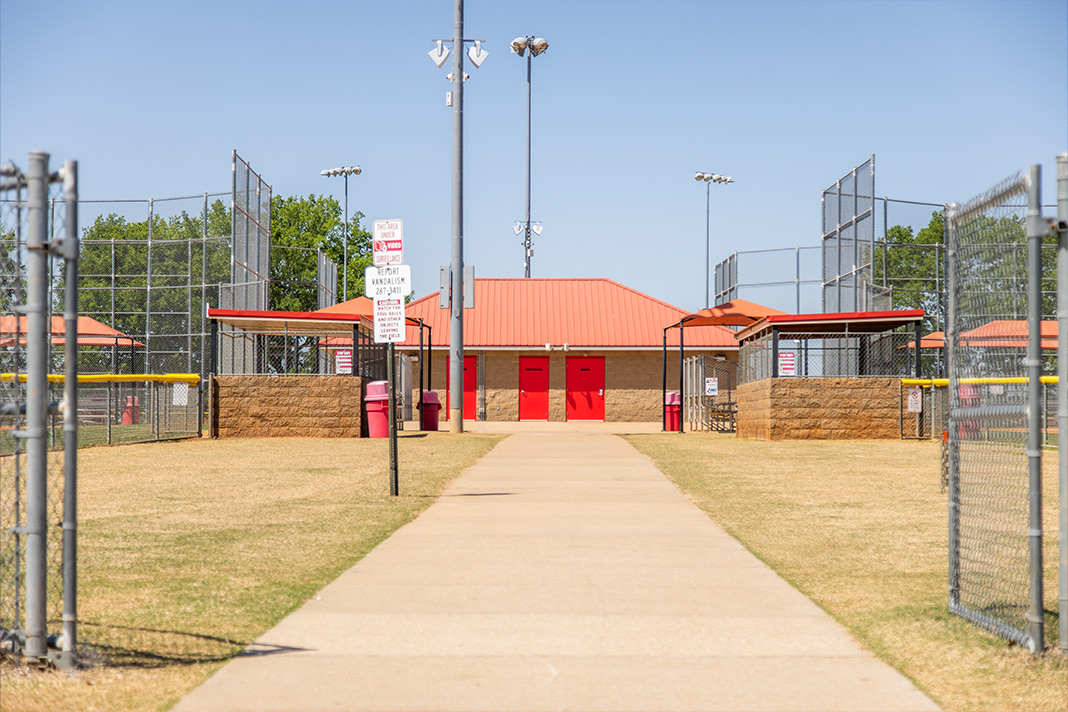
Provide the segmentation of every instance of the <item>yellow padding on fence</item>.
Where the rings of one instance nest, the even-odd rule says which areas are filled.
[[[78,383],[127,382],[125,383],[142,382],[183,383],[198,384],[202,378],[197,374],[190,374],[153,374],[147,375],[125,374],[87,374],[78,376]],[[66,378],[61,374],[48,374],[48,381],[55,383],[62,383]],[[0,381],[13,381],[17,374],[3,373],[0,377]],[[18,374],[19,382],[26,382],[26,374]]]
[[[1026,377],[976,377],[960,379],[958,383],[977,385],[993,385],[1026,384],[1030,380]],[[941,378],[935,379],[916,379],[902,379],[900,383],[904,386],[939,387],[948,387],[948,379]],[[1046,385],[1058,384],[1059,380],[1057,376],[1040,376],[1040,382]]]

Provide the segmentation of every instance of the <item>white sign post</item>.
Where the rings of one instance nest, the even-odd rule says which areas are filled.
[[[403,220],[379,220],[373,222],[373,266],[378,267],[403,264]]]

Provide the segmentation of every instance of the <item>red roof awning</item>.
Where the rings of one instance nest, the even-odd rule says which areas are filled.
[[[79,316],[77,322],[78,346],[102,346],[143,347],[144,344],[113,328],[88,316]],[[26,343],[27,317],[5,316],[0,316],[0,347],[10,347],[16,343],[16,334],[18,344],[23,347]],[[65,321],[62,316],[52,316],[50,322],[50,340],[52,345],[64,345],[66,341],[66,330]]]
[[[737,337],[740,342],[758,338],[775,328],[781,336],[805,334],[842,334],[881,333],[921,321],[925,313],[923,309],[905,310],[789,315],[771,315],[738,332]]]

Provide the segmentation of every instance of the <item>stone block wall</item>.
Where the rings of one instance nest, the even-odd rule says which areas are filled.
[[[212,392],[213,408],[212,437],[361,437],[363,417],[363,379],[350,376],[219,376],[214,378]]]
[[[738,386],[737,436],[770,440],[808,439],[898,439],[900,435],[899,413],[900,378],[781,378],[756,381]]]

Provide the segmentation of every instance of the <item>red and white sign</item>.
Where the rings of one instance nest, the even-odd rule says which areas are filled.
[[[403,298],[374,300],[374,338],[376,343],[403,343],[406,337],[405,320],[405,306]]]
[[[796,354],[791,351],[780,351],[778,355],[778,377],[796,377]]]
[[[908,392],[907,407],[907,411],[911,413],[921,413],[923,409],[922,404],[923,399],[922,388],[918,387],[909,387]]]
[[[379,220],[373,222],[373,265],[377,267],[403,264],[403,220]]]
[[[352,371],[352,349],[339,349],[335,351],[335,373],[340,374],[350,374]]]

